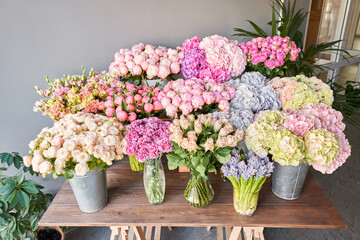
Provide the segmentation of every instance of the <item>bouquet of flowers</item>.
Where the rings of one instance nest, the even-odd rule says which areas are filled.
[[[229,101],[235,97],[235,88],[231,86],[227,86],[217,82],[214,80],[203,81],[195,78],[187,80],[180,79],[175,81],[171,81],[166,84],[158,96],[158,99],[162,104],[166,111],[166,115],[173,118],[177,116],[180,111],[180,115],[188,115],[191,113],[210,113],[215,111],[218,109],[221,111],[225,111],[229,110],[230,105]]]
[[[225,82],[234,76],[239,76],[244,71],[246,64],[246,56],[238,45],[237,41],[230,40],[224,37],[215,35],[204,38],[202,42],[198,37],[194,37],[185,41],[182,46],[182,50],[184,53],[184,57],[182,60],[181,72],[186,79],[195,78],[206,80],[214,79],[219,82]]]
[[[108,88],[106,91],[108,96],[104,100],[99,103],[98,109],[106,114],[106,116],[111,117],[116,116],[119,121],[124,122],[132,122],[137,119],[146,118],[152,116],[157,116],[162,113],[163,107],[161,103],[158,99],[161,89],[157,87],[149,87],[145,85],[141,87],[135,85],[130,83],[126,83],[116,88]]]
[[[169,139],[170,135],[169,128],[170,122],[163,121],[155,117],[137,120],[126,126],[127,133],[125,138],[128,142],[126,150],[126,154],[132,155],[136,155],[137,160],[145,163],[144,176],[144,184],[147,197],[150,203],[155,204],[159,204],[163,202],[165,191],[165,177],[163,168],[161,162],[161,153],[170,153],[173,149],[172,143]]]
[[[231,161],[223,165],[221,169],[225,177],[229,179],[232,184],[234,188],[233,200],[235,210],[241,215],[250,216],[255,212],[257,206],[258,196],[263,184],[266,180],[270,176],[274,169],[274,164],[270,162],[268,157],[261,158],[250,151],[245,157],[238,149],[234,149],[231,154]]]
[[[134,80],[134,84],[139,85],[142,79],[154,79],[159,78],[163,80],[166,79],[172,75],[180,73],[181,60],[183,56],[179,49],[168,49],[162,46],[157,47],[150,45],[141,43],[131,47],[131,49],[121,49],[115,53],[114,61],[110,64],[109,71],[110,75],[114,77],[129,80]]]
[[[261,113],[255,117],[255,122],[250,125],[246,132],[247,136],[245,140],[247,147],[261,157],[266,157],[269,152],[275,161],[282,165],[290,165],[297,166],[300,161],[305,161],[315,169],[324,173],[330,174],[340,167],[351,154],[351,147],[343,132],[346,127],[342,121],[343,118],[341,113],[324,104],[309,104],[303,110],[267,111]]]
[[[253,122],[254,114],[251,110],[242,110],[231,108],[230,107],[229,111],[223,112],[214,112],[212,116],[213,116],[214,119],[226,119],[232,124],[235,129],[246,130],[251,123]]]
[[[271,87],[266,85],[268,80],[261,73],[257,72],[247,72],[242,75],[241,79],[231,80],[226,84],[236,87],[236,96],[231,100],[230,104],[230,108],[241,110],[250,110],[256,113],[266,110],[280,110],[281,106],[277,92]]]
[[[33,110],[36,112],[43,112],[43,115],[48,115],[55,120],[59,120],[69,113],[76,113],[81,111],[87,113],[98,113],[98,108],[102,98],[106,98],[107,94],[106,90],[111,87],[114,88],[124,84],[109,77],[105,73],[101,74],[94,72],[92,68],[88,76],[85,76],[85,70],[83,69],[82,75],[72,75],[74,76],[67,75],[60,79],[55,79],[52,83],[46,76],[45,78],[50,87],[45,90],[41,90],[36,86],[37,91],[44,99],[36,102]]]
[[[230,156],[231,150],[235,148],[240,140],[244,138],[244,131],[238,129],[235,131],[231,123],[225,119],[216,120],[212,118],[211,114],[195,116],[191,114],[186,117],[182,115],[179,119],[174,119],[172,124],[168,127],[171,133],[170,139],[174,147],[172,152],[167,155],[169,169],[173,170],[184,165],[191,170],[191,176],[186,188],[184,195],[187,200],[192,206],[199,207],[207,206],[213,200],[213,192],[208,177],[208,172],[216,172],[216,165],[230,162]]]
[[[271,78],[277,76],[285,77],[285,71],[288,67],[288,63],[291,61],[295,61],[301,51],[289,37],[273,36],[275,37],[261,37],[255,38],[250,41],[241,43],[240,47],[247,56],[247,71],[258,71],[264,75]]]
[[[331,106],[334,100],[333,92],[328,85],[321,80],[315,77],[311,77],[309,78],[303,75],[298,75],[294,77],[275,78],[268,82],[268,85],[275,89],[276,92],[278,92],[281,105],[283,109],[300,109],[304,108],[307,104],[312,103],[316,104],[321,103]]]
[[[44,128],[37,137],[36,139],[31,141],[29,145],[32,156],[25,156],[23,159],[24,165],[28,167],[32,166],[33,171],[41,173],[44,176],[53,173],[53,177],[64,176],[69,179],[73,178],[74,174],[81,176],[85,176],[88,171],[96,168],[103,169],[111,165],[113,161],[122,159],[126,148],[127,143],[123,136],[125,128],[117,119],[113,118],[110,119],[104,116],[98,114],[84,113],[78,113],[67,115],[59,121],[55,122],[53,128]]]

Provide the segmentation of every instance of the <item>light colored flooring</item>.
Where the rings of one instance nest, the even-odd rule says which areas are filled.
[[[332,201],[334,205],[346,223],[347,228],[342,230],[308,229],[294,229],[264,228],[265,239],[270,240],[360,240],[360,140],[360,129],[352,126],[347,126],[346,133],[352,147],[352,154],[345,164],[331,175],[322,175],[321,173],[311,170]],[[216,240],[216,228],[212,228],[210,232],[206,232],[206,228],[173,228],[173,231],[170,231],[166,228],[162,228],[161,240]],[[75,228],[66,234],[66,240],[107,240],[111,237],[109,228],[103,227],[88,228],[88,227]]]

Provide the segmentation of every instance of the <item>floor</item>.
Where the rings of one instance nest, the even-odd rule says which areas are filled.
[[[270,240],[337,240],[360,240],[360,141],[358,141],[360,134],[360,129],[352,126],[347,126],[346,133],[352,147],[352,155],[343,166],[331,175],[322,175],[321,173],[311,170],[332,201],[338,211],[346,223],[347,228],[342,230],[306,229],[290,229],[266,228],[264,232],[265,239]],[[205,228],[174,228],[170,232],[167,228],[163,228],[161,238],[163,240],[216,240],[216,228],[212,228],[208,233]],[[72,229],[66,234],[66,240],[107,240],[111,237],[109,228],[103,227],[87,228],[89,227],[81,227]]]

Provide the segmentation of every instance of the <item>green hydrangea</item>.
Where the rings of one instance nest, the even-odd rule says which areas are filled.
[[[281,165],[289,165],[298,166],[300,162],[304,160],[306,151],[304,142],[301,137],[299,137],[291,131],[286,129],[281,129],[283,130],[276,131],[274,135],[270,145],[270,149],[269,153],[273,155],[273,160],[277,162]]]
[[[307,160],[309,164],[314,164],[326,167],[330,165],[334,160],[340,149],[340,146],[337,137],[332,133],[324,129],[317,130],[312,130],[307,133],[304,137],[305,146],[307,150],[306,155]]]

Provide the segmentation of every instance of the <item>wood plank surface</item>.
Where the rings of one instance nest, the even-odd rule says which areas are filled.
[[[78,207],[68,181],[66,181],[43,216],[39,223],[40,226],[111,226],[128,225],[145,226],[149,225],[158,226],[192,226],[196,227],[219,226],[277,227],[296,228],[346,228],[345,224],[324,191],[312,175],[308,174],[301,197],[292,201],[283,200],[275,196],[271,190],[271,179],[267,180],[260,192],[258,208],[252,217],[243,217],[236,213],[233,207],[233,189],[230,182],[224,182],[220,175],[211,174],[210,178],[215,194],[214,202],[205,208],[195,208],[190,206],[182,196],[190,173],[180,173],[176,170],[169,172],[165,161],[164,166],[166,173],[166,187],[164,203],[157,205],[150,205],[144,192],[142,173],[135,173],[131,171],[127,157],[125,159],[116,163],[107,170],[109,202],[106,207],[96,213],[82,213]]]

